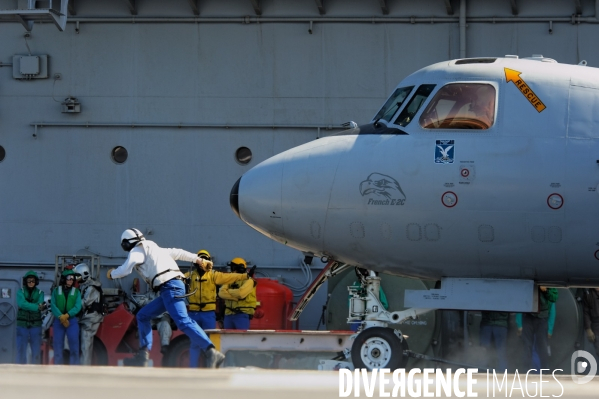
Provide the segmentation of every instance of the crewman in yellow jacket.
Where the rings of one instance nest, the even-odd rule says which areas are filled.
[[[256,282],[253,278],[254,266],[248,274],[250,279],[240,282],[236,282],[232,284],[223,284],[219,291],[219,297],[225,300],[225,309],[224,328],[227,329],[249,330],[250,320],[253,316],[257,305],[256,292]],[[241,258],[234,258],[229,264],[232,272],[243,273],[247,272],[247,265],[245,260]]]
[[[202,329],[216,329],[216,316],[215,312],[216,306],[217,285],[229,284],[248,279],[247,273],[223,273],[215,270],[205,271],[199,267],[195,267],[192,271],[185,274],[185,277],[190,279],[190,292],[196,292],[188,297],[189,307],[188,316],[196,321]],[[200,352],[190,348],[190,367],[198,367]],[[211,257],[208,251],[204,250],[200,250],[197,254],[200,258],[211,261]]]

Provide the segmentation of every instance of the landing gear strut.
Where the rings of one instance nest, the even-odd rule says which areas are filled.
[[[390,312],[385,309],[379,298],[380,288],[380,279],[374,272],[363,269],[356,269],[361,282],[360,286],[348,286],[350,296],[349,323],[361,323],[351,349],[351,360],[355,368],[364,368],[370,370],[384,368],[393,370],[407,367],[409,348],[404,335],[397,329],[387,328],[389,323],[398,324],[410,318],[416,319],[418,315],[431,311],[427,309],[407,309],[402,311]]]
[[[409,318],[416,319],[418,315],[426,313],[431,309],[417,309],[413,308],[395,312],[388,312],[379,300],[380,278],[372,271],[361,269],[359,276],[361,283],[359,287],[355,286],[348,287],[350,298],[350,305],[348,323],[360,323],[358,334],[352,336],[353,342],[351,348],[346,348],[333,359],[320,361],[319,370],[330,370],[364,368],[370,370],[381,368],[387,368],[393,370],[406,367],[409,357],[414,357],[408,347],[405,336],[397,329],[387,328],[388,324],[399,324]],[[313,282],[299,302],[294,310],[290,320],[297,320],[309,301],[326,280],[353,267],[348,264],[344,264],[331,260]]]

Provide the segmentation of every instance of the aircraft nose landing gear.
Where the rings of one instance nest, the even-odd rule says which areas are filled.
[[[408,356],[403,353],[409,348],[406,340],[399,331],[390,328],[378,327],[371,327],[362,331],[355,339],[351,349],[351,358],[355,368],[363,368],[369,370],[385,368],[392,370],[406,367],[408,360]]]

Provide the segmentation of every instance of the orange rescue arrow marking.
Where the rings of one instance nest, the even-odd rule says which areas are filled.
[[[504,68],[506,80],[506,84],[511,81],[521,92],[539,113],[546,109],[546,107],[544,104],[527,84],[520,76],[521,72],[512,69]]]

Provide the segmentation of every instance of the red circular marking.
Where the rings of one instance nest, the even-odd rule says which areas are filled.
[[[446,191],[448,192],[443,193],[441,199],[442,203],[445,207],[449,207],[449,208],[453,207],[458,204],[458,199],[457,194],[451,191]],[[446,194],[451,194],[454,196],[455,200],[455,201],[453,204],[449,205],[445,203],[444,198]]]
[[[599,259],[599,250],[597,250],[594,254],[595,257],[598,261]]]
[[[469,175],[469,170],[467,169],[462,169],[461,172],[462,177],[468,177]]]
[[[564,200],[562,196],[560,194],[556,193],[553,193],[549,195],[547,199],[547,203],[550,208],[555,210],[559,209],[563,206],[564,202]],[[561,201],[560,205],[556,207],[552,206],[551,202],[550,201],[551,197],[554,197],[552,196],[557,196],[559,197]]]

